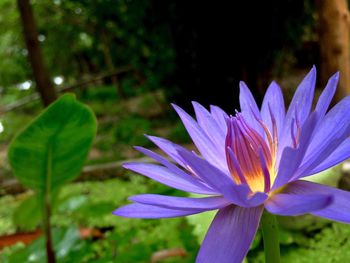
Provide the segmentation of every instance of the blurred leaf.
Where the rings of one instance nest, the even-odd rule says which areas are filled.
[[[152,133],[151,124],[148,120],[138,117],[134,116],[136,117],[130,118],[130,117],[126,119],[120,120],[117,124],[115,128],[115,138],[117,142],[121,141],[128,144],[133,145],[140,145],[144,146],[148,144],[149,144],[149,140],[143,135]]]
[[[210,225],[217,211],[215,209],[214,211],[210,211],[202,213],[189,216],[186,217],[187,221],[194,227],[193,233],[197,238],[199,244],[201,244]],[[195,194],[191,194],[188,196],[198,198],[203,197],[203,195]]]
[[[256,235],[250,247],[250,250],[252,250],[258,247],[262,241],[262,236],[261,231],[257,231]]]
[[[338,185],[338,183],[342,176],[341,169],[341,165],[337,165],[337,166],[331,168],[316,174],[303,178],[306,180],[313,182],[327,185],[335,187],[339,186]]]
[[[190,224],[194,226],[193,234],[197,237],[198,243],[201,244],[210,225],[216,213],[216,211],[208,211],[210,212],[206,212],[186,217],[186,218]]]
[[[58,211],[63,212],[71,212],[75,211],[88,202],[88,200],[87,196],[83,195],[78,195],[80,196],[73,196],[64,200],[61,201],[63,202],[59,205],[58,210]]]
[[[13,223],[22,230],[26,231],[35,229],[39,224],[42,218],[42,210],[39,204],[37,195],[33,195],[23,201],[16,209],[14,212],[13,217]]]
[[[322,228],[327,224],[329,223],[329,221],[325,219],[308,214],[295,217],[278,216],[277,219],[282,228],[289,230],[298,231],[303,230],[301,231],[309,232],[321,229]]]
[[[279,240],[280,244],[284,245],[288,245],[292,244],[295,240],[294,239],[293,233],[292,233],[289,231],[282,229],[284,228],[279,228]]]
[[[15,233],[17,228],[13,223],[13,215],[14,211],[19,205],[18,198],[8,195],[0,198],[0,235],[6,235]],[[1,258],[0,261],[1,263]]]
[[[67,229],[53,229],[53,241],[56,253],[56,258],[61,262],[68,256],[72,253],[80,249],[83,244],[80,244],[81,240],[79,235],[79,231],[74,227],[71,227]],[[19,263],[17,262],[26,263],[42,263],[46,262],[46,254],[44,248],[44,239],[42,236],[31,244],[23,249],[18,251],[10,256],[5,262],[10,263]]]
[[[350,228],[348,225],[337,223],[333,223],[331,227],[325,228],[312,239],[307,243],[307,246],[287,250],[283,257],[283,262],[292,263],[306,263],[311,262],[326,263],[330,262],[339,263],[348,262],[350,257],[350,242],[349,240]]]
[[[73,227],[69,228],[65,231],[58,232],[57,235],[56,244],[55,249],[56,255],[58,259],[63,258],[67,255],[68,255],[71,250],[74,249],[74,245],[78,242],[80,241],[80,237],[79,232],[77,228]]]
[[[85,203],[85,205],[81,206],[77,211],[79,212],[81,216],[88,217],[99,217],[106,214],[110,214],[113,209],[115,209],[115,205],[111,202],[98,202],[100,203],[93,204],[89,203]]]
[[[34,189],[40,193],[43,193],[48,191],[52,192],[64,183],[78,176],[86,158],[96,132],[96,120],[91,110],[84,105],[76,101],[74,96],[68,94],[63,96],[49,107],[41,114],[23,131],[12,141],[8,153],[10,164],[16,177],[26,186]]]
[[[34,230],[38,226],[41,221],[42,217],[42,209],[40,205],[40,201],[39,196],[35,194],[31,195],[20,203],[15,209],[12,217],[14,225],[21,230],[27,231],[30,230]],[[55,193],[52,197],[52,208],[53,212],[58,211],[60,212],[71,213],[75,211],[88,202],[88,198],[84,195],[74,196],[70,196],[63,198]]]

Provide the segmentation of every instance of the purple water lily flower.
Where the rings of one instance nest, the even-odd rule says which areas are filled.
[[[174,106],[200,154],[188,150],[165,139],[149,136],[151,140],[171,158],[172,162],[158,154],[142,147],[135,148],[155,160],[160,164],[140,163],[127,163],[124,167],[171,187],[188,192],[209,195],[203,198],[192,198],[165,196],[153,194],[136,195],[129,198],[135,204],[129,204],[114,211],[115,215],[138,218],[166,218],[184,216],[219,209],[199,250],[196,262],[203,263],[224,263],[241,262],[247,253],[257,230],[262,213],[264,209],[273,214],[287,216],[301,215],[306,213],[341,222],[350,223],[350,192],[302,180],[304,177],[320,172],[337,164],[350,157],[350,96],[345,98],[327,112],[338,83],[339,73],[333,75],[319,98],[314,110],[311,109],[316,79],[316,71],[313,67],[300,84],[286,113],[282,92],[277,83],[272,82],[267,91],[260,111],[246,83],[240,82],[240,101],[241,111],[232,116],[227,115],[223,110],[216,106],[211,106],[209,111],[195,101],[193,104],[197,121],[177,106]]]

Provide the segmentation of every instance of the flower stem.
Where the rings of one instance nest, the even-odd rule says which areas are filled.
[[[56,260],[53,246],[52,242],[51,227],[51,205],[50,201],[46,200],[45,199],[44,210],[43,227],[45,238],[45,243],[47,258],[47,262],[50,263],[56,263]]]
[[[262,216],[261,221],[261,226],[263,237],[264,246],[265,258],[265,262],[268,263],[280,263],[280,248],[279,243],[278,226],[276,217],[265,210]]]
[[[46,245],[47,263],[56,263],[55,252],[53,246],[51,228],[51,212],[52,198],[51,187],[52,180],[51,182],[52,176],[52,144],[49,144],[49,150],[48,152],[46,181],[45,190],[43,194],[42,199],[44,201],[43,218],[43,228],[46,241]]]

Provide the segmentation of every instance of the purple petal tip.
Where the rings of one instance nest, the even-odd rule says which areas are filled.
[[[125,169],[128,169],[129,170],[133,163],[125,163],[123,165],[122,163],[122,167]]]
[[[133,146],[134,149],[138,151],[142,150],[143,149],[145,148],[141,146]]]
[[[337,80],[338,80],[340,76],[340,72],[338,71],[331,77],[333,78]]]
[[[111,213],[114,215],[124,217],[125,216],[121,208],[119,208],[115,210]]]
[[[176,110],[181,108],[177,105],[173,103],[171,103],[171,106]]]
[[[240,88],[244,88],[242,87],[247,88],[248,88],[245,82],[244,81],[240,81],[239,84]]]

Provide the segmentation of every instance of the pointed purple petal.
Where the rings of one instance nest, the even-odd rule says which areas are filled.
[[[273,114],[275,118],[276,122],[277,130],[278,134],[280,134],[283,127],[284,120],[285,116],[285,108],[283,96],[282,92],[279,86],[276,82],[273,81],[269,86],[267,90],[262,104],[261,113],[262,119],[265,124],[266,124],[268,128],[272,135],[273,128],[272,121],[269,107],[273,110]]]
[[[223,194],[226,199],[235,204],[245,207],[250,207],[260,205],[268,196],[264,193],[258,192],[251,196],[250,195],[250,190],[248,186],[244,184],[238,185],[235,184],[232,178],[225,174],[205,160],[202,159],[187,151],[180,151],[179,153],[186,161],[189,167],[211,187],[215,190]]]
[[[350,138],[348,138],[328,157],[320,164],[311,171],[310,174],[315,174],[334,166],[344,161],[349,158],[350,158]]]
[[[215,191],[209,191],[197,185],[183,177],[172,172],[168,168],[158,165],[154,164],[138,163],[128,163],[123,165],[124,168],[129,169],[135,172],[143,175],[150,178],[163,184],[183,191],[202,194],[214,194]]]
[[[314,171],[319,164],[320,164],[333,154],[336,149],[343,143],[345,138],[349,136],[348,135],[350,131],[350,125],[349,125],[347,130],[348,131],[337,136],[337,138],[332,138],[332,140],[328,143],[327,144],[322,146],[318,152],[314,152],[309,159],[306,160],[296,173],[294,177],[292,179],[294,180],[305,177],[311,175],[315,173]],[[340,159],[346,160],[345,156],[340,156]]]
[[[314,65],[309,73],[305,77],[299,85],[296,91],[290,104],[286,115],[287,123],[291,123],[291,119],[295,116],[294,112],[297,108],[297,112],[301,125],[304,123],[310,112],[312,104],[313,99],[316,80],[316,69]]]
[[[299,85],[294,95],[287,112],[284,123],[284,128],[282,132],[281,139],[279,145],[279,157],[285,146],[292,146],[292,140],[290,135],[291,133],[291,128],[293,120],[296,115],[300,122],[300,126],[302,126],[308,117],[311,109],[314,94],[314,90],[316,81],[316,70],[314,66]]]
[[[218,149],[218,148],[202,129],[198,124],[198,123],[193,120],[194,119],[179,107],[175,105],[172,105],[177,112],[186,128],[194,143],[203,157],[211,163],[223,171],[227,171],[226,159],[223,153],[222,149]]]
[[[213,105],[210,105],[210,111],[213,117],[217,123],[218,125],[222,130],[225,135],[227,131],[226,119],[228,118],[228,116],[222,109],[217,106]]]
[[[335,93],[336,89],[339,79],[339,72],[337,72],[329,79],[327,84],[324,90],[320,96],[319,98],[316,106],[315,111],[317,111],[321,119],[325,115],[328,108],[330,104]]]
[[[291,193],[296,195],[300,194],[301,195],[316,194],[331,195],[333,198],[333,202],[328,206],[323,209],[311,213],[311,214],[332,220],[341,222],[346,223],[350,223],[350,192],[310,182],[306,181],[299,180],[289,184],[284,188],[283,193]]]
[[[314,136],[306,153],[306,156],[301,167],[300,168],[295,178],[299,178],[310,175],[311,171],[317,166],[321,163],[333,153],[350,135],[350,95],[342,100],[334,107],[330,110],[324,118],[322,122],[317,126],[317,130]]]
[[[259,109],[253,96],[251,92],[247,86],[242,80],[240,83],[240,93],[239,97],[241,112],[247,122],[247,123],[263,137],[264,137],[264,133],[262,128],[261,126],[256,119],[256,118],[261,119],[261,117]]]
[[[153,194],[142,194],[140,195],[133,196],[128,199],[134,202],[139,203],[173,209],[182,209],[186,210],[189,209],[191,210],[196,209],[213,210],[221,208],[231,204],[227,200],[222,197],[217,196],[215,197],[196,198],[178,197],[168,196]]]
[[[251,208],[242,208],[234,205],[219,210],[210,227],[202,244],[196,260],[197,263],[241,263],[246,255],[255,236],[260,220],[263,209],[262,206]]]
[[[332,196],[324,194],[287,194],[283,193],[275,194],[265,203],[265,207],[270,213],[285,216],[295,216],[317,211],[326,207],[330,205],[333,200]]]
[[[217,123],[213,118],[212,116],[203,106],[196,102],[192,102],[195,112],[198,123],[208,136],[208,137],[212,139],[213,143],[215,143],[215,144],[217,148],[222,150],[222,155],[225,155],[225,137],[226,135],[222,130],[217,124]]]
[[[179,176],[193,185],[201,189],[208,194],[215,194],[216,192],[212,189],[206,185],[196,177],[192,175],[185,172],[175,165],[156,153],[149,150],[145,148],[137,146],[133,147],[141,152],[157,161],[169,169],[170,171]]]
[[[177,145],[174,143],[166,139],[154,136],[151,136],[147,135],[146,137],[149,139],[156,145],[165,153],[170,157],[177,163],[184,167],[185,166],[181,156],[180,157],[176,149],[176,148],[181,147],[182,146]]]
[[[340,128],[345,129],[348,125],[350,121],[350,113],[349,115],[350,107],[350,96],[347,96],[334,106],[326,115],[319,126],[316,133],[314,138],[311,143],[308,152],[311,152],[319,148],[319,144],[326,140],[327,141],[331,137],[336,136]]]
[[[200,213],[206,211],[202,209],[186,209],[188,210],[180,209],[172,209],[161,207],[141,204],[135,203],[137,204],[130,204],[119,208],[112,213],[115,215],[130,218],[169,218],[185,216]]]
[[[275,181],[273,185],[272,190],[282,186],[286,183],[292,179],[299,167],[304,157],[307,150],[315,128],[317,124],[318,118],[317,113],[312,113],[309,117],[302,128],[300,136],[300,141],[298,146],[296,149],[288,147],[283,151],[280,163],[279,164],[278,173]]]

